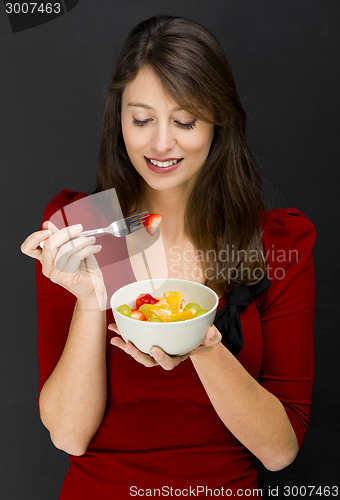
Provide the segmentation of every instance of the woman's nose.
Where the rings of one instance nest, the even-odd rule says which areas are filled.
[[[167,125],[158,125],[155,129],[153,134],[152,143],[152,148],[158,153],[163,153],[170,150],[174,148],[176,141],[172,129]]]

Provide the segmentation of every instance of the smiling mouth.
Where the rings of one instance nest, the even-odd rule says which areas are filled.
[[[164,168],[167,167],[174,165],[181,161],[184,158],[175,159],[162,162],[145,157],[149,162],[158,167]]]

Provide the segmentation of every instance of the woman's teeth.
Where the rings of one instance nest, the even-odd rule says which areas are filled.
[[[156,161],[151,159],[149,159],[150,162],[156,166],[161,167],[166,167],[171,166],[179,162],[181,159],[167,161],[165,162]]]

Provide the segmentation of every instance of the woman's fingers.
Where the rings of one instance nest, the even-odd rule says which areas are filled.
[[[56,269],[56,256],[59,250],[59,247],[70,240],[70,238],[75,237],[81,233],[82,229],[82,225],[77,225],[73,226],[70,226],[54,232],[45,242],[44,247],[41,258],[42,263],[43,267],[43,274],[48,277],[51,277],[52,273],[55,273],[55,271],[61,271],[61,269]],[[47,224],[50,229],[51,227],[52,233],[55,227],[52,223],[48,222]]]
[[[204,355],[208,353],[216,346],[221,343],[222,336],[218,329],[213,325],[207,329],[204,340],[200,345],[191,351],[190,350],[189,356],[192,357]]]
[[[151,357],[148,355],[143,353],[136,348],[132,343],[128,343],[124,342],[121,338],[117,337],[113,337],[110,342],[114,346],[116,346],[123,350],[137,361],[147,367],[157,366],[158,363]]]
[[[95,237],[80,237],[72,240],[62,245],[57,252],[55,258],[55,264],[58,270],[63,271],[72,257],[83,249],[90,245],[94,246],[95,241],[96,241]]]
[[[181,356],[176,356],[172,357],[168,355],[161,350],[160,348],[153,346],[150,350],[150,354],[154,359],[163,369],[167,370],[171,370],[177,366],[177,365],[183,361],[188,358],[189,354],[188,354]]]
[[[41,249],[38,249],[39,245],[40,242],[46,240],[51,236],[52,232],[51,230],[40,230],[42,231],[37,231],[29,235],[24,241],[21,246],[21,251],[25,254],[31,256],[33,251],[35,255],[40,255],[41,253]]]
[[[108,329],[117,333],[120,335],[120,333],[116,324],[117,323],[112,323],[108,325]]]
[[[50,221],[44,221],[42,225],[42,227],[44,230],[49,229],[52,231],[52,235],[53,234],[59,230],[57,226],[56,226]]]
[[[203,343],[198,347],[185,355],[179,356],[170,356],[168,355],[158,347],[154,346],[150,348],[150,356],[147,355],[138,350],[133,344],[124,342],[125,341],[118,337],[113,337],[111,340],[111,344],[120,348],[133,357],[137,361],[148,367],[159,365],[166,370],[171,370],[190,356],[197,353],[209,350],[221,342],[222,337],[218,329],[214,326],[208,328]],[[115,332],[120,335],[120,333],[117,327],[116,323],[111,323],[108,327],[108,329]]]
[[[116,346],[123,350],[127,354],[131,356],[138,362],[142,364],[147,367],[157,366],[157,361],[150,356],[142,352],[136,348],[133,344],[128,342],[126,343],[122,338],[115,336],[110,341],[111,345]],[[120,336],[120,333],[116,324],[117,323],[112,323],[108,325],[108,329],[115,332]]]
[[[56,262],[56,266],[59,271],[66,273],[75,273],[78,271],[82,261],[83,261],[92,254],[100,252],[102,248],[101,245],[91,245],[82,248],[70,256],[70,257],[62,269],[59,268],[59,262]]]
[[[36,258],[40,260],[42,252],[42,248],[39,248],[39,244],[43,241],[45,241],[52,235],[52,231],[48,229],[47,230],[43,230],[35,232],[28,236],[22,244],[21,247],[21,252],[31,257]]]
[[[222,336],[218,329],[213,325],[206,330],[205,338],[202,344],[208,346],[214,346],[220,343],[222,339]]]
[[[24,254],[42,261],[44,275],[50,277],[56,268],[58,272],[65,272],[72,273],[77,272],[82,261],[101,250],[101,245],[94,245],[96,239],[92,237],[78,237],[84,228],[79,224],[67,227],[60,230],[50,221],[45,221],[42,226],[43,230],[35,232],[28,236],[21,246],[21,250]],[[92,267],[96,264],[96,260],[91,258],[89,262]],[[44,242],[44,252],[39,246],[40,242]]]
[[[80,235],[83,229],[81,224],[76,224],[78,225],[69,226],[62,229],[56,232],[45,242],[44,246],[44,250],[49,253],[50,253],[52,258],[54,259],[58,251],[60,246],[66,243],[70,240]]]
[[[98,253],[100,250],[98,244],[98,250],[92,253],[87,257],[85,261],[82,261],[79,270],[82,271],[95,272],[93,271],[98,272],[99,270],[99,266],[97,261],[95,257],[94,258],[94,253]]]
[[[111,345],[119,347],[124,350],[126,350],[123,348],[125,348],[127,344],[120,338],[118,337],[112,337],[110,341]]]
[[[47,241],[52,234],[58,232],[58,228],[54,224],[49,221],[45,221],[42,225],[42,230],[34,232],[25,239],[21,246],[21,251],[25,254],[31,257],[41,260],[42,251],[43,250],[39,247],[40,243]]]

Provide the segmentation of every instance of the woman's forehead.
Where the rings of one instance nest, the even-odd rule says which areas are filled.
[[[144,66],[138,72],[134,79],[125,86],[122,97],[122,108],[127,109],[145,109],[154,112],[162,112],[171,113],[180,112],[194,116],[198,115],[202,120],[213,121],[211,111],[205,110],[202,106],[197,103],[194,97],[188,103],[188,98],[184,99],[184,95],[179,95],[178,102],[173,98],[164,86],[161,80],[157,75],[156,71],[151,66]]]
[[[144,108],[153,110],[157,104],[161,103],[174,111],[182,108],[173,100],[173,99],[164,87],[160,79],[156,74],[155,71],[148,67],[139,69],[139,71],[134,79],[125,86],[123,94],[123,98],[125,105]]]

